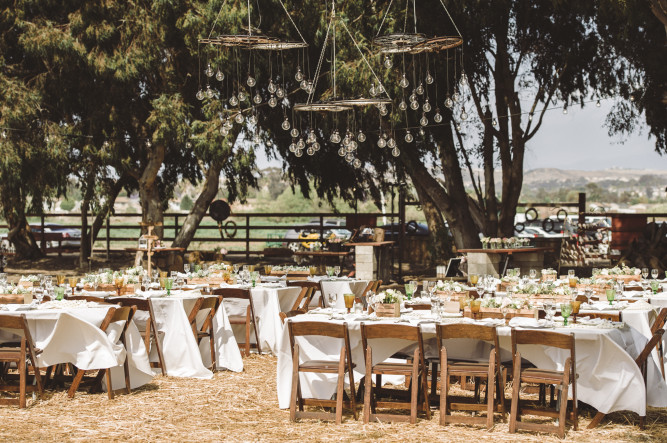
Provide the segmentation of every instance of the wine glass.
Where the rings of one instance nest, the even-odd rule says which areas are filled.
[[[645,267],[641,269],[641,274],[644,280],[646,280],[648,277],[649,273],[649,269]]]
[[[470,304],[471,310],[472,315],[475,320],[477,319],[477,314],[479,313],[481,306],[481,299],[477,299],[475,300],[471,300]]]
[[[329,293],[327,297],[328,303],[330,308],[332,308],[332,309],[336,307],[336,305],[338,294],[336,293]]]
[[[616,292],[617,291],[613,288],[609,288],[611,289],[606,289],[606,295],[608,302],[609,300],[609,305],[612,305],[615,298]]]
[[[238,274],[239,270],[239,264],[234,264],[232,265],[233,269],[233,272],[236,274]]]
[[[166,278],[165,279],[165,285],[164,283],[165,288],[167,291],[167,296],[170,296],[171,294],[171,290],[173,286],[174,279],[170,277]]]
[[[124,278],[121,276],[116,276],[114,279],[114,283],[117,293],[117,294],[120,298],[121,294],[121,291],[124,285]]]
[[[546,316],[547,321],[551,321],[553,317],[553,313],[554,307],[552,303],[550,302],[545,302],[544,301],[543,306]]]
[[[476,286],[478,282],[479,276],[476,274],[470,274],[469,278],[472,286]]]
[[[658,269],[653,268],[651,271],[651,277],[656,280],[659,274],[659,273]]]
[[[334,274],[337,278],[340,275],[341,271],[341,267],[339,266],[334,266]]]
[[[185,263],[184,266],[184,272],[187,274],[189,274],[190,270],[190,265],[189,263]]]
[[[572,312],[572,304],[570,303],[561,303],[561,314],[563,318],[564,322],[564,326],[567,326],[568,322],[567,321],[569,317]]]
[[[485,292],[485,287],[483,282],[479,280],[475,288],[477,293],[479,297],[482,297]]]
[[[506,318],[509,311],[509,307],[508,305],[504,305],[500,308],[503,316],[503,320],[504,324],[507,324],[507,320]]]
[[[349,314],[354,304],[355,298],[355,294],[351,293],[345,293],[344,296],[344,300],[345,306],[347,309],[347,313]]]
[[[69,277],[68,282],[71,289],[71,294],[74,295],[74,292],[76,287],[78,283],[78,278],[76,277]]]
[[[538,272],[534,269],[530,269],[529,271],[529,275],[531,280],[535,280],[537,273]]]

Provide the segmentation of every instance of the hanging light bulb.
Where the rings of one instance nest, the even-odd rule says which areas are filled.
[[[277,87],[273,81],[271,79],[267,88],[268,91],[273,94],[274,93],[277,91]]]
[[[449,95],[448,95],[445,101],[445,105],[446,107],[451,109],[452,108],[454,103],[453,102]]]
[[[419,95],[423,95],[424,93],[424,88],[421,81],[416,90],[416,93]]]
[[[281,125],[282,129],[286,131],[290,130],[291,125],[290,124],[289,120],[286,116],[282,124]]]
[[[289,151],[293,153],[297,150],[297,147],[295,143],[293,141],[289,146]]]
[[[283,88],[279,86],[276,92],[276,96],[281,99],[285,97],[285,92]]]
[[[375,83],[373,83],[370,88],[369,91],[371,97],[375,97],[377,94],[376,88],[375,87]]]
[[[409,80],[408,82],[405,72],[404,74],[403,72],[402,77],[399,83],[399,86],[405,89],[406,88],[409,86]]]
[[[223,126],[220,130],[220,134],[224,137],[225,137],[229,134],[229,130],[225,127]]]
[[[358,146],[358,144],[355,140],[351,140],[349,148],[353,151],[357,150]]]
[[[398,157],[400,154],[400,149],[399,151],[398,147],[396,147],[392,149],[391,153],[393,157]]]
[[[463,111],[461,112],[460,117],[462,121],[466,121],[468,117],[468,115],[465,110],[461,110]]]
[[[295,138],[298,137],[300,132],[299,131],[297,128],[292,128],[292,130],[290,132],[291,137]]]
[[[278,101],[275,95],[272,95],[269,100],[268,102],[269,106],[273,108],[277,106],[278,102]]]
[[[207,77],[212,77],[214,74],[214,72],[210,63],[208,63],[206,68],[204,72]]]
[[[239,103],[240,102],[242,102],[246,100],[247,98],[247,94],[244,90],[240,90],[238,96]]]
[[[248,122],[252,125],[256,125],[258,121],[257,115],[253,114],[248,118]]]
[[[409,97],[409,101],[412,102],[417,101],[417,96],[415,92],[415,90],[414,89],[412,93]]]
[[[309,95],[310,94],[313,92],[314,85],[312,80],[309,80],[307,83],[306,91]]]
[[[385,68],[390,69],[393,67],[393,63],[391,59],[388,55],[386,55],[384,60],[384,64]]]
[[[339,147],[338,154],[339,156],[343,157],[345,156],[347,152],[345,148],[341,147],[340,149]]]
[[[421,126],[427,126],[428,124],[428,119],[424,113],[419,121]]]
[[[407,130],[404,138],[407,143],[412,143],[414,140],[414,138],[410,131],[411,130]]]
[[[258,91],[254,96],[253,101],[256,104],[261,104],[262,100],[262,98]]]
[[[312,146],[311,146],[307,148],[306,153],[310,156],[314,155],[315,153],[315,151]]]
[[[378,96],[379,94],[383,94],[385,91],[385,89],[383,85],[382,84],[378,84],[377,89]]]
[[[387,105],[382,104],[379,109],[381,117],[382,116],[386,116],[388,114],[388,110],[386,106]]]
[[[533,113],[531,113],[533,112],[529,113],[529,121],[532,121],[533,119]]]
[[[315,142],[316,140],[316,136],[314,131],[312,129],[308,134],[307,139],[307,143],[311,144]]]
[[[437,123],[441,123],[443,119],[442,114],[441,116],[439,108],[436,108],[435,114],[434,117],[434,121]]]
[[[300,67],[297,67],[297,71],[295,74],[295,79],[297,82],[301,82],[304,78],[304,76]]]
[[[301,80],[300,84],[300,88],[305,91],[306,89],[307,91],[308,84],[307,80],[303,79],[305,80]]]
[[[599,99],[598,99],[596,103],[596,107],[599,107],[597,108],[601,107],[601,103]]]
[[[218,69],[215,76],[218,81],[223,81],[225,77],[223,72],[222,71]]]
[[[361,160],[357,158],[357,159],[354,160],[352,164],[353,164],[354,167],[358,169],[359,168],[363,165],[362,164]]]
[[[380,137],[377,142],[377,146],[380,148],[383,148],[387,146],[387,141],[383,138],[385,137]]]
[[[244,118],[242,114],[241,113],[237,113],[234,118],[234,119],[237,124],[241,124],[244,122]]]
[[[333,143],[337,144],[341,142],[341,137],[339,132],[336,128],[332,134],[330,138],[330,141]]]
[[[424,138],[426,134],[424,129],[422,128],[420,128],[418,133],[420,137]]]
[[[303,139],[304,138],[299,138],[299,140],[297,142],[297,148],[299,149],[303,149],[306,145]]]
[[[192,143],[188,141],[187,143],[186,141],[186,147],[187,149],[191,149],[192,147]],[[109,142],[104,142],[107,143]]]
[[[347,152],[345,156],[345,160],[349,163],[351,163],[354,159],[354,154],[350,152]]]
[[[401,111],[405,111],[407,108],[407,104],[404,99],[399,104],[399,108]]]
[[[423,111],[427,113],[428,112],[430,112],[432,108],[429,102],[429,100],[427,97],[423,106]]]
[[[631,95],[630,93],[629,100],[632,102],[634,102],[636,98],[634,93],[632,93]]]
[[[397,143],[393,137],[387,141],[387,146],[390,148],[395,148],[397,145]]]
[[[428,85],[433,84],[434,80],[433,76],[431,75],[430,71],[427,71],[425,79],[425,81]]]
[[[419,109],[419,102],[415,100],[410,103],[410,107],[412,110],[416,110]]]
[[[206,94],[206,95],[208,98],[212,98],[214,97],[214,93],[213,89],[210,88],[210,85],[207,85]]]
[[[568,112],[567,105],[564,105],[563,110],[563,112],[562,110],[563,114],[567,114]]]
[[[495,118],[492,120],[492,124],[494,127],[498,125],[498,122],[496,118]]]
[[[303,153],[303,150],[297,148],[294,154],[295,154],[296,157],[302,157]]]
[[[457,124],[456,127],[457,131],[459,131],[460,133],[461,129],[462,129],[460,124]]]
[[[358,142],[362,143],[366,141],[366,137],[365,133],[363,133],[361,129],[360,129],[357,135],[357,138]]]
[[[316,152],[320,150],[320,145],[317,141],[312,144],[312,147]]]
[[[459,103],[461,100],[461,95],[457,92],[456,91],[453,95],[453,98],[454,102]]]
[[[249,75],[246,82],[249,87],[254,87],[256,84],[256,79],[253,77]]]
[[[230,97],[229,102],[229,104],[234,107],[238,105],[239,104],[239,100],[237,98],[235,94],[234,94]]]
[[[467,76],[464,71],[463,73],[462,71],[461,76],[459,82],[460,86],[463,87],[467,85],[468,81]]]
[[[200,88],[196,94],[196,98],[201,101],[202,100],[205,98],[205,95],[204,91]]]

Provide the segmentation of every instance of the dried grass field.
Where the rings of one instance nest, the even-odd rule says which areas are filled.
[[[508,424],[500,422],[491,430],[462,426],[439,427],[437,410],[431,420],[420,420],[416,425],[376,423],[365,425],[346,413],[343,425],[315,421],[289,422],[289,412],[278,408],[276,394],[276,357],[254,355],[245,359],[245,369],[243,373],[217,372],[212,380],[184,379],[158,376],[148,385],[108,401],[106,394],[90,394],[80,390],[71,401],[63,390],[47,391],[43,400],[29,403],[28,408],[21,410],[14,407],[0,407],[0,439],[11,441],[89,441],[93,440],[134,441],[276,441],[297,440],[320,441],[439,441],[470,442],[492,440],[498,442],[522,441],[531,442],[560,441],[553,435],[529,433],[508,434]],[[667,410],[649,410],[646,430],[642,431],[637,427],[638,417],[632,413],[613,413],[598,429],[585,430],[595,411],[584,409],[581,414],[579,431],[568,430],[566,441],[598,442],[605,441],[667,441]]]

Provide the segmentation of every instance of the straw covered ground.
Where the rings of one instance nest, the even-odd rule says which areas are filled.
[[[157,377],[150,384],[127,395],[123,393],[110,401],[105,394],[90,394],[81,390],[71,401],[62,390],[48,391],[43,400],[29,403],[29,407],[22,410],[11,407],[0,407],[0,439],[16,441],[57,440],[85,441],[94,440],[182,441],[293,440],[389,440],[474,442],[482,440],[507,441],[558,441],[555,436],[526,433],[509,434],[507,423],[498,423],[492,431],[462,426],[440,427],[437,423],[437,411],[430,421],[420,420],[417,425],[377,423],[366,425],[347,416],[342,425],[313,421],[290,423],[288,411],[278,409],[276,395],[276,358],[271,356],[252,356],[245,359],[245,371],[241,373],[217,372],[213,380],[203,380]],[[580,432],[568,431],[566,441],[667,441],[667,410],[649,410],[646,431],[639,431],[636,414],[615,413],[596,430],[585,430],[593,412],[586,410],[580,420]]]

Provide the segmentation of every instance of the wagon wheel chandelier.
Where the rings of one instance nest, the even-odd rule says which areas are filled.
[[[305,147],[307,155],[314,155],[320,147],[317,141],[317,135],[325,137],[322,131],[317,130],[317,114],[324,114],[325,118],[332,118],[334,128],[328,136],[328,141],[335,145],[341,145],[337,153],[356,168],[361,167],[361,161],[354,156],[359,144],[365,142],[367,138],[362,127],[361,113],[357,114],[356,110],[373,106],[377,108],[381,116],[387,115],[392,101],[377,75],[341,16],[337,13],[334,0],[333,2],[322,48],[314,76],[314,83],[305,102],[293,105],[293,111],[304,116],[309,129],[305,130],[306,140],[302,138],[294,138],[289,150],[298,157],[302,155]],[[337,46],[339,33],[349,38],[359,55],[363,65],[367,67],[373,79],[373,84],[377,84],[371,97],[364,97],[350,98],[340,97],[337,82],[337,71],[338,59]],[[315,101],[315,96],[318,92],[318,83],[321,77],[322,68],[328,48],[331,52],[330,73],[330,85],[320,93],[320,100]],[[342,137],[338,127],[342,119],[347,119],[347,126]],[[337,114],[347,114],[341,118]]]
[[[391,0],[382,20],[376,36],[372,42],[376,52],[384,58],[383,64],[386,69],[391,70],[398,58],[399,77],[398,86],[400,86],[401,98],[397,108],[405,114],[406,127],[404,139],[409,144],[415,140],[408,124],[408,108],[416,113],[416,118],[419,123],[419,135],[425,137],[424,128],[430,124],[429,117],[438,125],[444,120],[440,110],[434,58],[431,54],[445,52],[446,98],[442,104],[453,112],[455,107],[460,104],[460,120],[464,121],[469,117],[463,105],[464,99],[461,92],[467,84],[467,77],[463,69],[462,47],[463,39],[457,26],[442,0],[440,2],[457,35],[429,37],[418,31],[416,0],[406,0],[405,4],[402,31],[381,34],[387,18],[395,0]],[[453,69],[453,87],[450,87],[450,69]],[[412,81],[412,90],[407,89],[411,86],[410,77]],[[382,147],[383,142],[379,141],[378,146]],[[431,91],[435,96],[432,102]],[[410,76],[410,66],[412,71]]]
[[[214,35],[219,20],[229,0],[225,0],[221,6],[207,38],[198,39],[201,55],[203,46],[206,57],[206,66],[203,72],[206,84],[205,90],[202,85],[201,70],[202,59],[200,54],[200,65],[199,88],[196,96],[198,100],[219,98],[223,107],[220,132],[223,136],[227,136],[234,123],[241,124],[248,123],[255,127],[255,142],[259,141],[258,117],[256,107],[265,103],[274,108],[281,104],[285,118],[283,129],[289,124],[286,114],[286,91],[284,66],[282,62],[282,50],[304,50],[303,60],[306,58],[305,51],[308,45],[282,0],[278,0],[286,16],[301,40],[292,40],[264,35],[260,29],[262,17],[259,8],[251,9],[251,1],[247,0],[247,26],[241,26],[245,33]],[[256,51],[269,52],[269,79],[266,85],[259,85],[255,55]],[[211,54],[220,58],[223,50],[231,57],[232,75],[226,75],[220,67],[214,70],[214,64],[211,60]],[[313,82],[306,80],[299,65],[295,77],[303,90],[309,91]],[[247,61],[247,75],[245,82],[241,81],[241,65],[244,69]],[[253,22],[253,11],[258,18],[257,27]],[[274,74],[274,62],[277,66]],[[245,114],[249,114],[246,121]]]

